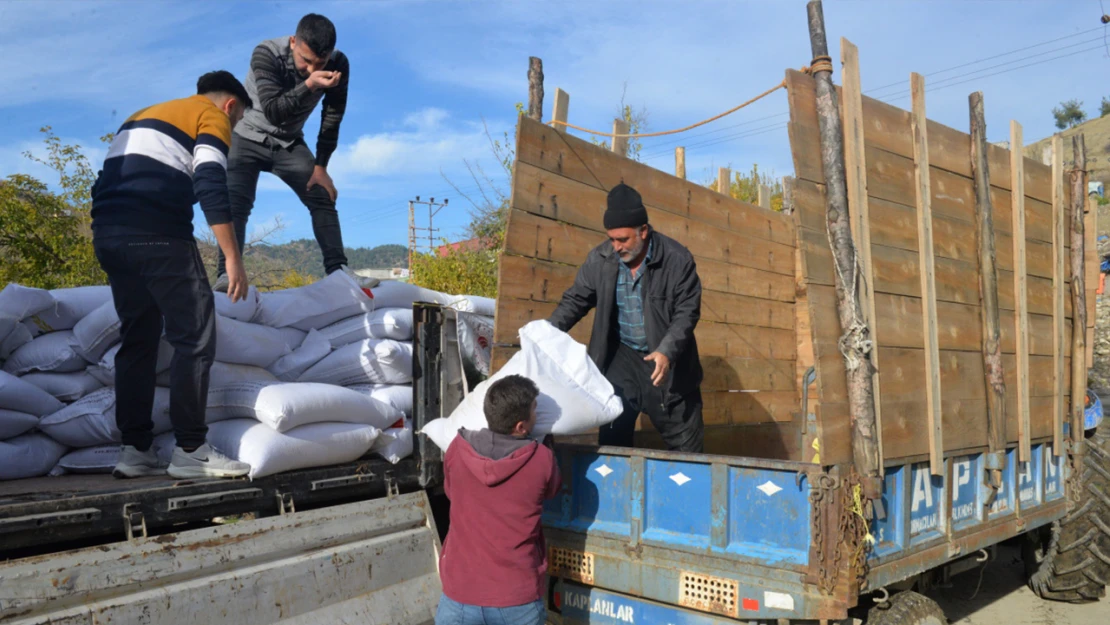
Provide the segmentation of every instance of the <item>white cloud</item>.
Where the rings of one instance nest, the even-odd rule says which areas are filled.
[[[342,144],[331,159],[329,170],[338,185],[356,184],[377,177],[413,175],[438,175],[442,171],[457,171],[463,168],[463,159],[479,160],[489,156],[489,144],[482,123],[474,121],[454,121],[448,111],[436,108],[427,108],[404,116],[403,129],[362,135],[352,143]],[[491,133],[497,134],[502,129],[490,128]]]

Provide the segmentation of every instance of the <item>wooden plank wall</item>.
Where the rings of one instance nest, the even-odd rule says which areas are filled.
[[[515,353],[519,328],[530,320],[548,318],[590,250],[606,240],[601,221],[608,189],[622,181],[641,192],[653,227],[690,248],[696,259],[703,288],[702,317],[696,331],[705,377],[703,389],[707,452],[791,459],[800,458],[798,391],[795,378],[796,342],[794,301],[796,232],[792,218],[735,199],[636,162],[522,116],[519,124],[509,219],[500,266],[493,356],[495,369]],[[570,332],[577,341],[588,343],[593,319],[592,313]],[[644,444],[659,444],[654,431],[641,432]]]
[[[929,450],[924,346],[913,138],[910,113],[879,101],[863,97],[864,143],[880,370],[883,449],[886,461],[925,457]],[[987,446],[986,400],[982,356],[974,192],[972,179],[969,135],[929,120],[927,130],[942,398],[941,403],[945,453]],[[810,336],[800,336],[798,371],[816,362],[818,375],[810,410],[819,416],[822,462],[850,462],[851,455],[844,362],[836,344],[841,332],[837,313],[832,260],[825,227],[824,187],[813,78],[792,70],[787,75],[791,115],[789,130],[795,166],[795,214],[798,238],[798,318],[813,322]],[[1031,431],[1034,440],[1052,436],[1053,390],[1053,240],[1051,167],[1025,158],[1024,169]],[[989,146],[989,167],[998,259],[1003,361],[1007,391],[1007,439],[1017,442],[1015,307],[1010,152],[997,146]],[[1090,272],[1097,272],[1097,252],[1088,250]],[[1065,297],[1065,310],[1070,338],[1071,300]],[[1092,286],[1087,301],[1091,316],[1094,302]],[[1070,361],[1070,339],[1064,353]]]

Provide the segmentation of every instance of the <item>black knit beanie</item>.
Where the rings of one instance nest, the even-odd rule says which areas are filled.
[[[621,228],[638,227],[648,224],[648,216],[640,194],[630,186],[620,183],[609,192],[607,207],[603,217],[603,223],[606,230]]]

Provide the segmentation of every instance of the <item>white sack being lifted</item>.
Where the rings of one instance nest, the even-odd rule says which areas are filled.
[[[104,304],[112,301],[110,286],[85,286],[79,287],[56,289],[50,292],[55,302],[51,306],[29,317],[23,322],[36,336],[43,333],[73,329],[79,321]]]
[[[368,339],[338,349],[306,371],[298,381],[305,382],[317,382],[347,386],[358,384],[410,384],[412,380],[412,344],[385,339]]]
[[[403,418],[403,413],[388,403],[373,399],[356,391],[327,384],[305,383],[272,383],[257,382],[226,385],[209,391],[207,406],[208,422],[232,418],[253,418],[279,432],[286,432],[300,426],[327,421],[371,425],[379,429],[387,428]]]
[[[370,450],[381,431],[368,425],[329,422],[304,425],[283,434],[252,419],[234,419],[209,425],[208,442],[218,450],[252,466],[249,475],[252,479],[290,470],[332,465],[354,461]]]
[[[586,348],[544,320],[529,322],[520,330],[521,350],[496,374],[476,387],[447,419],[435,419],[423,428],[422,433],[430,437],[441,449],[446,450],[461,428],[476,430],[488,427],[483,408],[486,391],[496,380],[511,374],[521,375],[534,381],[539,388],[537,423],[532,435],[538,439],[548,434],[566,435],[582,433],[614,421],[623,411],[622,403],[611,385],[588,356]]]
[[[321,328],[343,319],[374,310],[375,303],[352,278],[342,271],[335,271],[325,278],[307,286],[261,294],[259,310],[254,322],[276,328],[289,326],[305,331],[315,328]]]

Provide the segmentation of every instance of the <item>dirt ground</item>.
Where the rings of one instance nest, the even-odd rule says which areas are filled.
[[[1025,584],[1019,548],[1000,546],[998,559],[989,563],[982,577],[982,585],[977,595],[972,598],[980,578],[979,570],[967,572],[952,578],[952,588],[937,590],[927,593],[942,606],[950,622],[954,624],[999,625],[1110,625],[1110,599],[1104,599],[1100,602],[1082,605],[1043,601],[1034,595]]]

